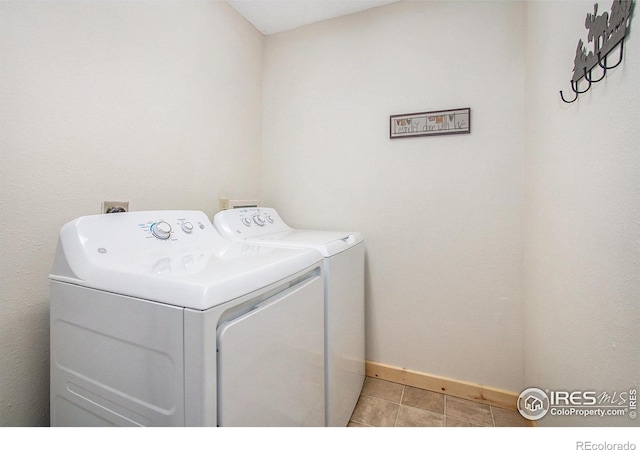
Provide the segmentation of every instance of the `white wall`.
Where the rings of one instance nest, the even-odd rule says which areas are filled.
[[[262,54],[263,37],[224,2],[58,2],[0,1],[0,282],[0,426],[48,425],[49,352],[48,276],[60,226],[77,216],[99,213],[102,200],[129,200],[132,209],[201,209],[212,215],[218,210],[218,196],[251,197],[260,193]]]
[[[403,2],[274,35],[266,38],[264,74],[264,200],[278,209],[286,220],[297,227],[358,229],[365,235],[367,250],[367,359],[383,363],[516,391],[523,389],[522,246],[524,115],[524,10],[521,2]],[[389,140],[389,115],[461,107],[472,107],[472,134]]]
[[[579,39],[588,42],[584,21],[586,14],[593,11],[593,1],[531,2],[527,10],[527,114],[525,214],[526,372],[526,384],[553,390],[595,390],[599,392],[620,392],[640,387],[640,158],[640,85],[640,47],[637,42],[640,25],[637,8],[630,29],[621,66],[608,72],[604,80],[596,84],[575,103],[568,105],[561,102],[558,91],[570,92],[569,81],[572,75],[574,52]],[[594,419],[546,416],[541,425],[638,425],[627,418]],[[611,2],[599,2],[601,12],[610,10]]]
[[[60,225],[74,217],[98,212],[101,200],[130,200],[132,209],[195,208],[214,214],[219,196],[259,196],[295,226],[358,229],[367,238],[367,358],[412,369],[518,391],[526,386],[560,389],[624,390],[639,385],[640,197],[638,46],[627,45],[624,63],[573,105],[561,104],[557,91],[567,88],[577,39],[584,36],[584,15],[592,10],[592,0],[565,2],[403,2],[264,38],[223,2],[0,2],[0,425],[48,425],[48,275]],[[389,114],[468,106],[473,110],[471,135],[388,140]],[[545,418],[542,425],[595,423]]]

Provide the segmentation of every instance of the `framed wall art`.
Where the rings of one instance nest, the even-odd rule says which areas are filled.
[[[398,138],[458,134],[470,133],[471,127],[471,112],[469,108],[454,109],[426,112],[394,115],[390,116],[390,139]]]

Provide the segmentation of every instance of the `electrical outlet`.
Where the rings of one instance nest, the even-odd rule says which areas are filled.
[[[225,198],[219,198],[219,205],[221,210],[233,209],[240,208],[245,208],[258,207],[260,202],[257,200],[232,200]]]
[[[127,212],[129,211],[129,201],[102,201],[102,213],[104,214],[108,213]]]

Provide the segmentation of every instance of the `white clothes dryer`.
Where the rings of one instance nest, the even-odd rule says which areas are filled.
[[[324,257],[325,309],[325,386],[326,426],[346,426],[358,400],[365,378],[365,325],[364,284],[364,238],[357,232],[297,230],[290,227],[283,221],[275,209],[258,207],[224,210],[214,216],[214,225],[221,235],[230,240],[271,247],[316,249]]]
[[[204,213],[197,211],[156,211],[121,213],[82,217],[62,226],[51,277],[51,426],[324,426],[324,361],[323,274],[321,254],[313,250],[271,248],[247,244],[231,244],[220,236]]]

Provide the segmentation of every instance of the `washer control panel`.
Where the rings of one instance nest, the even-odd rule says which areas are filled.
[[[242,224],[248,227],[255,225],[262,227],[268,224],[272,224],[276,221],[271,214],[267,213],[256,211],[249,214],[244,215],[241,220]]]
[[[138,223],[138,227],[142,229],[146,233],[148,238],[154,238],[163,241],[179,239],[181,237],[196,234],[198,230],[203,230],[207,227],[203,221],[196,218],[171,218],[163,217],[156,220],[150,220],[142,223]]]
[[[214,226],[222,236],[234,239],[245,239],[273,233],[292,230],[289,226],[284,223],[276,211],[271,208],[253,207],[255,208],[241,208],[225,210],[218,213],[214,218]]]
[[[72,272],[74,278],[85,280],[92,276],[99,268],[107,273],[112,270],[121,271],[126,270],[132,273],[166,273],[166,261],[171,262],[172,273],[177,273],[177,268],[183,271],[188,267],[196,267],[196,262],[204,264],[206,259],[199,259],[198,255],[209,254],[216,249],[223,249],[227,243],[215,230],[212,223],[204,212],[183,210],[143,211],[86,216],[78,218],[64,225],[60,233],[61,248],[64,248],[66,262],[59,271],[63,273]]]

